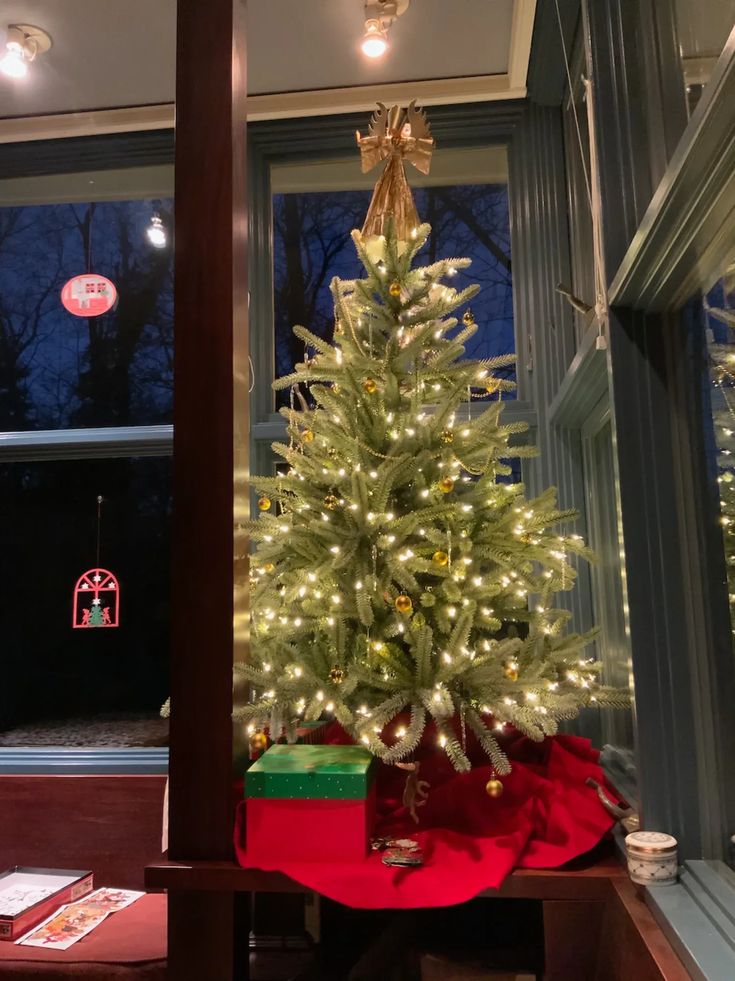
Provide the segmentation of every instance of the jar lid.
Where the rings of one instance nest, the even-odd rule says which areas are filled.
[[[644,855],[651,855],[670,854],[677,851],[677,840],[672,836],[666,833],[647,831],[636,831],[626,836],[625,841],[627,850],[633,854]]]

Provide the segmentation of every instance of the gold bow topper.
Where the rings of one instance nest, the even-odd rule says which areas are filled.
[[[428,174],[434,146],[425,112],[416,108],[414,99],[405,111],[397,105],[389,109],[380,102],[371,119],[367,136],[362,137],[357,131],[356,138],[360,149],[362,173],[366,173],[382,160],[388,161],[376,185],[362,232],[363,236],[384,234],[387,219],[393,218],[397,239],[407,240],[411,232],[420,222],[405,172],[404,161],[408,161],[423,174]]]

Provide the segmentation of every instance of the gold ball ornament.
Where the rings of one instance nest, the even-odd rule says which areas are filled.
[[[400,283],[396,280],[391,283],[389,287],[389,292],[391,296],[395,297],[399,297],[401,293],[401,287]]]
[[[437,565],[443,567],[447,565],[449,561],[449,556],[446,552],[439,550],[434,553],[432,557],[432,561]]]
[[[504,675],[507,679],[515,682],[518,678],[518,669],[514,664],[510,664],[505,666],[503,671]]]
[[[474,325],[476,321],[472,312],[469,307],[465,312],[462,318],[463,323],[465,326],[469,326]]]
[[[259,510],[264,511],[268,511],[271,507],[271,499],[264,495],[259,498],[257,504]]]
[[[451,492],[454,488],[455,484],[454,480],[450,477],[443,477],[439,482],[438,486],[442,493],[447,494]]]
[[[249,738],[249,746],[251,753],[260,753],[266,751],[268,744],[268,738],[264,732],[259,730],[252,733]]]
[[[344,671],[340,666],[335,666],[330,669],[328,677],[331,683],[337,684],[341,684],[344,680]]]
[[[486,784],[485,788],[487,795],[493,798],[498,798],[503,794],[504,788],[502,782],[494,776]]]
[[[263,565],[263,570],[266,574],[270,574],[275,571],[275,567],[273,563],[268,562]]]
[[[324,504],[327,509],[332,511],[337,509],[339,505],[339,500],[335,495],[329,494],[324,499]]]
[[[363,383],[363,387],[364,391],[368,394],[373,394],[377,391],[378,387],[377,382],[372,378],[367,378]]]
[[[410,597],[404,594],[401,594],[395,598],[394,604],[397,611],[402,614],[409,614],[412,610],[413,606]]]
[[[315,437],[313,431],[310,429],[306,429],[301,432],[301,440],[305,443],[309,443],[313,441]]]
[[[498,380],[494,378],[488,378],[485,383],[485,387],[488,394],[493,394],[499,390],[500,384]]]
[[[443,429],[440,434],[440,439],[443,444],[450,444],[453,442],[454,436],[452,429]]]

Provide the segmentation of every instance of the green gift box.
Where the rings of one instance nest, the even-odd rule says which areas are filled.
[[[331,799],[354,800],[365,799],[368,795],[374,773],[375,758],[363,747],[348,745],[318,745],[306,744],[292,745],[274,744],[247,771],[245,779],[245,796],[251,798],[304,799]]]

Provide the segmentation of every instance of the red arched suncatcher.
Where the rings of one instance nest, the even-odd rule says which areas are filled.
[[[107,570],[96,567],[86,572],[78,579],[74,592],[73,615],[73,628],[119,627],[119,583],[117,577]]]

